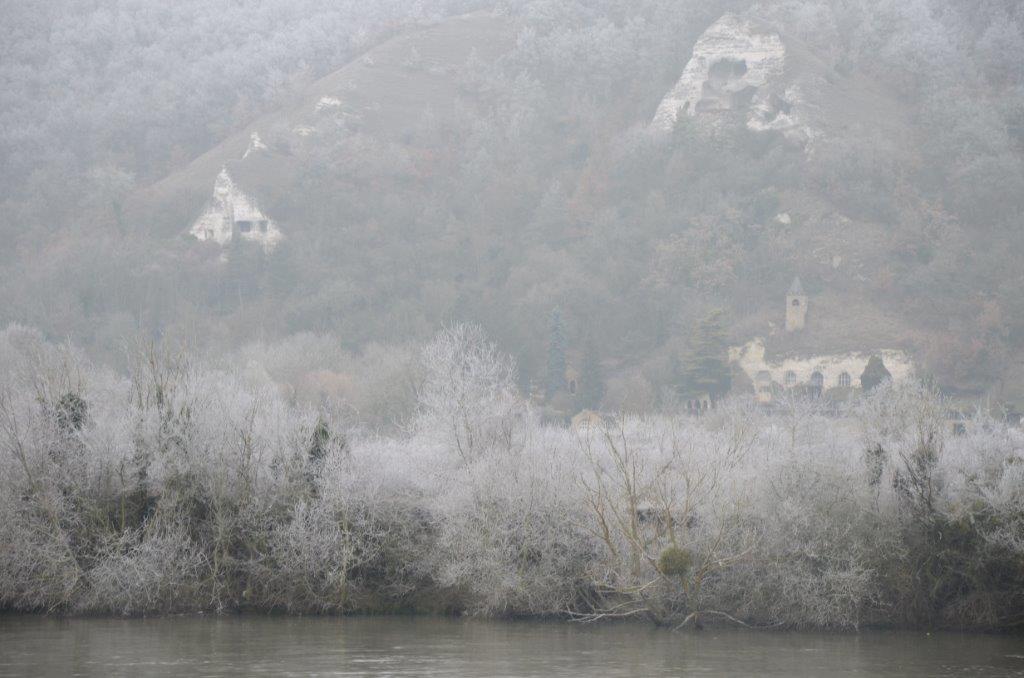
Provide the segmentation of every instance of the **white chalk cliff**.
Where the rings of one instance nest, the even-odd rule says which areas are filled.
[[[914,367],[911,358],[902,351],[890,349],[827,355],[781,357],[774,360],[767,359],[764,339],[756,338],[744,345],[730,348],[729,353],[730,361],[740,367],[753,382],[759,385],[762,380],[787,388],[814,383],[815,378],[820,380],[818,385],[825,390],[838,386],[861,388],[860,378],[872,354],[880,357],[896,383],[913,377]]]
[[[255,200],[238,188],[225,168],[218,175],[215,181],[213,195],[205,210],[196,220],[190,230],[191,234],[200,241],[211,241],[223,246],[227,245],[236,237],[243,240],[259,243],[267,253],[271,252],[283,237],[276,224],[257,207]]]
[[[268,148],[263,142],[258,132],[253,131],[250,136],[250,143],[246,151],[242,157],[244,159],[255,153],[267,150]]]
[[[677,83],[661,102],[651,123],[653,129],[668,132],[673,129],[680,115],[703,116],[729,111],[747,112],[747,127],[754,130],[777,130],[794,137],[808,137],[808,131],[799,119],[798,109],[801,98],[798,86],[785,84],[786,49],[781,37],[748,17],[730,13],[724,15],[706,30],[695,43],[691,57]]]

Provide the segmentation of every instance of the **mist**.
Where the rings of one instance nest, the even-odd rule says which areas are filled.
[[[153,616],[173,613],[420,614],[569,621],[643,620],[668,629],[747,628],[1021,630],[1024,612],[1024,8],[1013,0],[817,0],[756,3],[744,0],[244,0],[195,2],[39,0],[0,3],[0,611]]]

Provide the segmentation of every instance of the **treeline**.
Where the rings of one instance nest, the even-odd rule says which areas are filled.
[[[496,616],[541,615],[584,620],[635,618],[673,627],[718,623],[795,627],[854,628],[867,625],[1007,629],[1024,626],[1024,434],[979,414],[959,437],[946,430],[944,405],[935,395],[916,386],[882,386],[837,417],[825,416],[813,402],[793,401],[770,417],[745,400],[729,401],[700,419],[667,414],[611,419],[580,431],[541,425],[514,387],[515,366],[474,328],[458,325],[415,350],[415,405],[395,434],[373,435],[323,407],[305,407],[253,371],[235,371],[155,348],[135,351],[128,377],[94,366],[69,347],[52,346],[20,326],[0,333],[0,603],[3,609],[60,613],[155,614],[186,611],[386,612],[395,610]]]

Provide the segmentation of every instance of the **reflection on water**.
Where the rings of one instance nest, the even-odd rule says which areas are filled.
[[[375,618],[184,617],[139,620],[101,619],[61,620],[26,616],[0,616],[0,676],[235,676],[258,675],[381,676],[735,676],[1024,676],[1024,638],[1007,636],[869,632],[854,635],[713,630],[696,633],[673,633],[639,624],[584,626],[566,623],[494,622],[428,618],[379,617]]]

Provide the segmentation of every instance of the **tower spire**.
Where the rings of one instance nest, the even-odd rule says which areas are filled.
[[[793,280],[786,296],[786,331],[791,332],[803,329],[805,325],[808,300],[808,298],[797,275]]]

